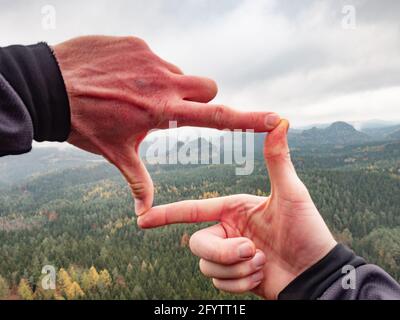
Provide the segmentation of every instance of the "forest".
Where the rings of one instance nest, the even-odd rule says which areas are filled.
[[[209,279],[203,277],[199,271],[197,258],[192,255],[188,247],[190,235],[205,225],[175,225],[153,230],[141,230],[137,227],[130,191],[119,173],[111,165],[101,162],[85,162],[85,165],[77,165],[39,172],[23,179],[0,185],[0,299],[238,299],[258,299],[253,295],[232,295],[216,290]],[[299,174],[307,186],[317,206],[338,241],[347,244],[368,261],[379,265],[400,281],[400,141],[370,142],[347,146],[306,146],[293,148],[292,157]],[[253,174],[246,176],[237,176],[233,165],[148,165],[156,190],[155,205],[186,199],[198,199],[240,193],[269,195],[268,177],[262,158],[257,156]],[[57,272],[57,289],[46,290],[41,286],[42,268],[46,265],[54,266]]]

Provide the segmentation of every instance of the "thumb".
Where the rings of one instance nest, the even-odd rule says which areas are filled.
[[[225,230],[221,224],[218,224],[198,231],[191,236],[189,245],[192,252],[197,256],[208,261],[220,264],[229,265],[237,263],[242,261],[251,259],[256,254],[256,248],[254,243],[249,239],[245,237],[241,237],[227,238]]]
[[[137,215],[141,215],[151,208],[153,203],[154,193],[153,183],[151,178],[147,170],[136,151],[133,151],[133,154],[129,157],[125,157],[116,163],[117,166],[120,170],[126,179],[131,189],[132,193],[135,203],[135,211]]]
[[[298,178],[290,157],[289,148],[287,138],[287,134],[289,127],[289,122],[283,118],[276,128],[267,135],[264,145],[264,156],[270,179],[273,192],[285,192],[290,193],[295,192],[298,188],[300,180]]]

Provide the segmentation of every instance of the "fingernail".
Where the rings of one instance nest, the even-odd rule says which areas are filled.
[[[142,200],[136,199],[135,200],[135,211],[136,215],[140,216],[141,215],[144,213],[144,204]]]
[[[248,243],[243,243],[243,244],[239,246],[239,254],[240,258],[249,258],[253,256],[253,247]]]
[[[252,275],[252,278],[253,282],[257,282],[261,281],[264,277],[264,275],[262,271],[258,272]]]
[[[286,129],[286,133],[288,133],[290,126],[289,122],[287,122]]]
[[[274,113],[267,115],[265,121],[265,125],[267,129],[272,129],[276,127],[279,124],[280,120],[280,116]]]
[[[265,262],[265,257],[262,253],[258,252],[257,252],[253,260],[254,266],[255,264],[256,269],[258,269],[264,266]]]

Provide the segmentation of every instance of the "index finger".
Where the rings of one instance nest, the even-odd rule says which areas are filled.
[[[219,221],[225,203],[231,197],[223,197],[200,200],[187,200],[169,204],[154,207],[138,218],[137,222],[140,228],[151,228],[177,223],[193,223],[200,222]]]
[[[276,113],[270,112],[247,112],[239,111],[223,105],[210,104],[190,101],[181,101],[179,104],[174,106],[173,113],[164,115],[171,121],[177,121],[177,126],[188,126],[205,127],[219,129],[231,129],[229,130],[240,129],[242,130],[251,129],[257,132],[264,132],[273,130],[280,123],[280,117]]]

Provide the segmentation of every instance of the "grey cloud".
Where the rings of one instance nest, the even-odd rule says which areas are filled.
[[[290,115],[306,114],[317,105],[320,117],[344,116],[339,111],[338,101],[349,110],[349,118],[364,118],[363,109],[375,117],[382,105],[387,104],[388,118],[400,118],[400,111],[394,107],[400,98],[396,98],[393,89],[400,88],[400,1],[390,0],[245,0],[241,1],[227,0],[148,0],[144,1],[120,0],[63,1],[59,0],[19,1],[0,0],[0,44],[29,43],[44,40],[50,43],[57,43],[71,37],[86,34],[136,35],[145,39],[156,53],[182,67],[184,71],[216,78],[221,91],[216,101],[247,106],[268,106],[277,110],[284,110]],[[47,31],[41,28],[41,7],[46,4],[54,5],[57,11],[57,30]],[[343,30],[341,26],[343,5],[354,5],[356,9],[357,25],[356,30]],[[374,92],[374,104],[366,98],[368,92]],[[359,104],[353,108],[347,108],[348,104]],[[305,115],[303,121],[308,121]]]

